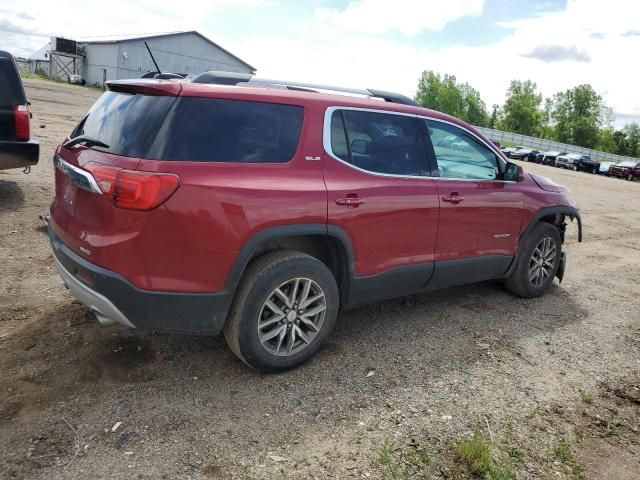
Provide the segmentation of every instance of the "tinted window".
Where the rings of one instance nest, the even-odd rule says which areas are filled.
[[[420,168],[421,146],[416,119],[409,116],[363,111],[344,110],[333,112],[331,127],[331,144],[333,153],[338,157],[364,170],[380,173],[403,175],[420,175]]]
[[[0,107],[7,108],[12,110],[14,106],[20,104],[24,105],[26,102],[21,80],[14,62],[12,58],[6,57],[0,54]]]
[[[496,179],[498,172],[498,161],[495,153],[472,135],[460,128],[453,125],[431,120],[425,120],[435,153],[438,166],[439,176],[449,178],[474,179]]]
[[[231,100],[199,98],[181,98],[172,114],[166,123],[154,151],[158,158],[170,160],[223,162],[272,163],[288,162],[294,156],[299,140],[305,111],[299,106]],[[163,138],[169,139],[168,144],[164,145]]]
[[[24,105],[26,101],[21,81],[12,57],[6,56],[5,52],[0,52],[0,139],[6,139],[15,140],[14,110],[16,105]]]
[[[71,135],[72,138],[81,135],[87,135],[108,144],[109,148],[104,150],[120,155],[142,158],[148,158],[149,152],[163,121],[175,99],[174,97],[140,95],[110,92],[104,93],[92,107]]]

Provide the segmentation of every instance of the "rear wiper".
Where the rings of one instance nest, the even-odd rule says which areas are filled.
[[[96,146],[108,149],[110,146],[101,141],[97,139],[84,135],[80,135],[70,140],[63,144],[63,146],[69,148],[82,144],[88,147]]]

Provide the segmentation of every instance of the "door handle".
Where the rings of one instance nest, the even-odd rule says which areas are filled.
[[[442,201],[447,202],[454,204],[458,204],[465,200],[463,195],[462,197],[459,193],[455,192],[450,193],[452,194],[442,196]]]
[[[356,208],[361,205],[365,203],[364,199],[355,195],[350,194],[346,196],[348,197],[344,197],[336,199],[335,202],[338,205],[346,206],[349,208]]]

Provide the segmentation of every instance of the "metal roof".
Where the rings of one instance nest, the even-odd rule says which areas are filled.
[[[114,35],[107,38],[103,37],[87,37],[79,40],[79,43],[88,44],[112,44],[134,40],[145,40],[150,39],[194,34],[201,38],[215,47],[221,50],[255,72],[257,69],[200,33],[194,30],[191,31],[181,31],[141,35]]]

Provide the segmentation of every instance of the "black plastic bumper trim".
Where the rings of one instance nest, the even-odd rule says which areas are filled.
[[[90,288],[112,302],[137,328],[188,333],[198,335],[214,335],[219,333],[224,325],[233,296],[225,291],[213,293],[190,293],[151,291],[137,288],[120,275],[89,262],[73,252],[59,239],[54,230],[53,222],[49,222],[48,229],[49,237],[55,257],[65,269],[85,284],[90,278]]]

